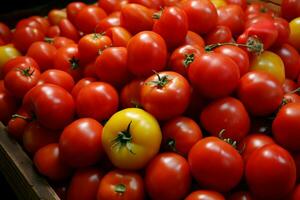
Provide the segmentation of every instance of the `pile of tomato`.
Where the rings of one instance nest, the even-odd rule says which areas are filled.
[[[0,22],[0,120],[6,126],[9,136],[15,138],[33,160],[37,172],[46,177],[52,185],[61,199],[74,200],[183,200],[300,200],[300,194],[300,75],[300,0],[283,0],[276,11],[264,2],[248,3],[244,0],[100,0],[95,3],[72,2],[64,9],[52,9],[47,17],[33,16],[20,20],[12,30]]]

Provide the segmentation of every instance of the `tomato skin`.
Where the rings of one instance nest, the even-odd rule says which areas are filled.
[[[122,108],[139,107],[141,104],[140,95],[141,89],[144,84],[144,80],[142,79],[134,79],[125,85],[122,89],[120,95],[120,99],[122,107]]]
[[[271,75],[266,72],[260,71],[253,71],[248,73],[241,77],[238,89],[237,90],[238,97],[244,105],[248,111],[250,113],[255,116],[266,116],[274,112],[278,108],[281,103],[283,96],[283,91],[281,86],[277,79],[276,79]]]
[[[186,35],[186,37],[184,43],[181,45],[191,45],[196,47],[200,49],[204,48],[205,44],[205,43],[202,37],[198,34],[192,31],[188,31]]]
[[[49,11],[48,15],[48,19],[51,25],[59,25],[60,21],[67,18],[67,13],[63,10],[55,9],[53,9]]]
[[[111,27],[105,31],[106,35],[111,38],[112,42],[112,46],[115,47],[127,47],[127,45],[129,41],[132,36],[127,30],[121,27]]]
[[[23,136],[24,131],[29,122],[30,116],[25,110],[21,107],[17,112],[16,114],[20,115],[24,117],[25,117],[25,119],[21,117],[12,117],[9,121],[7,125],[7,130],[8,134],[16,139],[16,140],[21,141],[21,140]]]
[[[0,120],[5,126],[11,118],[12,115],[15,114],[18,108],[17,99],[8,92],[7,90],[3,89],[3,90],[0,91]],[[3,86],[4,87],[3,81],[1,81]]]
[[[162,130],[163,136],[163,140],[162,144],[166,150],[171,150],[184,156],[187,155],[192,146],[202,138],[202,132],[198,124],[192,119],[187,117],[180,116],[172,119],[168,121],[163,125]]]
[[[296,200],[300,198],[300,185],[298,184],[295,188],[292,194],[292,195],[289,200]]]
[[[293,153],[293,158],[295,162],[297,175],[297,182],[299,182],[300,178],[300,154],[298,153],[294,154]]]
[[[231,42],[232,40],[232,34],[230,29],[226,26],[217,26],[209,32],[208,33],[205,38],[206,44],[213,44],[220,43]]]
[[[153,27],[153,31],[157,33],[163,37],[167,45],[170,49],[177,47],[184,42],[188,29],[188,19],[186,14],[183,10],[179,8],[174,6],[175,7],[167,7],[163,10],[161,14],[159,12],[159,19],[156,20]]]
[[[236,186],[240,181],[242,177],[243,173],[243,162],[242,158],[236,149],[235,149],[229,144],[216,137],[206,137],[195,144],[189,152],[188,159],[191,171],[194,177],[201,186],[212,189],[219,192],[225,192],[230,190]],[[227,156],[224,157],[225,152]]]
[[[150,31],[144,31],[137,34],[130,39],[127,46],[128,54],[128,65],[129,71],[133,74],[137,76],[143,76],[141,77],[150,76],[155,71],[157,72],[162,71],[165,67],[167,60],[167,49],[166,44],[164,40],[161,36],[154,32]]]
[[[79,12],[88,5],[84,4],[86,3],[80,2],[72,2],[68,4],[66,8],[67,17],[70,21],[71,23],[75,24],[76,22],[76,17],[78,13]]]
[[[105,13],[110,13],[121,10],[121,9],[124,5],[128,3],[128,0],[98,0],[98,6],[105,10],[107,12]]]
[[[72,40],[77,42],[79,39],[80,38],[79,33],[73,24],[67,19],[62,19],[59,24],[60,31],[60,35],[64,37],[68,37],[66,38],[72,39]]]
[[[289,21],[293,20],[295,18],[300,16],[300,1],[298,0],[284,0],[282,1],[281,2],[281,16]]]
[[[209,98],[218,98],[226,96],[230,94],[235,90],[238,85],[238,83],[240,76],[238,65],[234,61],[228,57],[219,53],[209,52],[211,53],[206,53],[196,57],[189,67],[188,74],[189,79],[192,85],[199,91],[202,96]]]
[[[95,120],[91,118],[81,118],[72,122],[72,123],[65,127],[60,137],[59,141],[60,157],[70,166],[79,168],[80,167],[85,167],[97,163],[101,158],[104,154],[102,144],[102,130],[103,128],[101,124]]]
[[[33,160],[36,167],[39,172],[44,175],[51,180],[56,181],[60,181],[66,179],[71,173],[71,169],[63,163],[60,159],[60,151],[59,147],[57,143],[53,143],[45,146],[40,149],[35,153],[34,158]]]
[[[287,104],[288,103],[300,103],[300,96],[294,93],[288,93],[284,95],[283,99],[283,103]]]
[[[188,17],[188,20],[189,30],[193,31],[199,34],[203,34],[207,33],[214,28],[217,24],[218,15],[215,6],[208,0],[199,1],[197,0],[185,0],[180,2],[180,6],[179,7],[183,9],[186,13]]]
[[[15,58],[22,55],[21,54],[16,48],[15,48],[11,45],[3,45],[5,46],[0,46],[0,66],[1,72],[3,67],[9,60],[10,60]]]
[[[277,40],[276,40],[274,45],[277,46],[279,46],[287,42],[288,42],[289,35],[290,33],[290,29],[288,21],[287,21],[284,19],[279,17],[275,17],[274,20],[274,24],[278,32],[278,35]]]
[[[187,107],[189,103],[191,94],[191,88],[188,82],[184,77],[179,74],[175,72],[169,71],[163,71],[165,72],[160,72],[151,76],[145,80],[145,84],[141,87],[141,103],[144,109],[147,111],[159,120],[166,120],[183,114]],[[154,83],[164,79],[166,81],[161,85]],[[169,103],[172,102],[172,104]]]
[[[12,33],[9,27],[5,24],[1,22],[0,23],[0,37],[3,41],[6,44],[11,42],[12,37]]]
[[[300,41],[299,37],[300,33],[299,29],[300,25],[300,17],[298,17],[289,22],[290,32],[289,39],[289,43],[298,50],[300,50]]]
[[[247,6],[247,1],[245,0],[227,0],[225,1],[229,4],[232,4],[241,6],[242,9],[245,10]]]
[[[222,137],[226,138],[230,138],[235,141],[240,141],[248,134],[250,127],[250,118],[243,104],[237,99],[230,97],[226,97],[214,101],[208,105],[204,108],[200,115],[200,119],[201,123],[206,130],[212,135],[218,137],[223,128],[225,131]]]
[[[54,46],[58,49],[62,47],[63,47],[67,46],[71,44],[75,44],[76,43],[72,40],[68,38],[59,36],[58,37],[54,37],[53,40],[53,46]]]
[[[16,29],[22,28],[25,27],[29,27],[38,29],[44,33],[47,31],[45,30],[44,29],[41,23],[34,19],[30,18],[26,18],[21,20],[16,24]]]
[[[197,190],[193,192],[187,196],[184,200],[225,200],[224,196],[221,194],[215,191],[207,190]]]
[[[87,78],[84,78],[80,80],[76,83],[72,89],[71,93],[74,99],[76,100],[78,94],[81,89],[85,86],[91,83],[96,81],[96,79],[89,77],[85,77]]]
[[[159,10],[160,9],[163,7],[163,0],[128,0],[129,3],[133,3],[140,4],[151,9]]]
[[[146,169],[145,180],[145,186],[148,193],[153,200],[167,199],[172,200],[179,200],[185,197],[189,191],[191,183],[191,176],[189,166],[187,160],[183,157],[175,153],[163,153],[159,154],[151,160]],[[171,189],[173,188],[178,188],[175,190]],[[160,182],[162,184],[156,184]]]
[[[254,200],[250,195],[250,193],[248,192],[242,191],[238,191],[240,192],[236,192],[229,196],[228,199],[229,200]]]
[[[265,199],[279,199],[290,193],[295,185],[296,177],[296,171],[295,164],[292,157],[286,150],[275,144],[271,144],[263,147],[252,153],[249,157],[246,165],[245,172],[246,179],[250,190],[254,197]]]
[[[117,12],[112,13],[100,21],[97,25],[95,31],[97,33],[101,33],[106,32],[104,31],[112,27],[120,26],[121,24],[121,19],[120,21],[121,13],[120,11],[115,11]]]
[[[97,195],[97,192],[99,185],[100,182],[103,177],[104,173],[98,169],[96,168],[84,168],[86,169],[81,169],[77,170],[73,176],[67,191],[67,200],[83,200],[81,199],[90,200],[95,200]]]

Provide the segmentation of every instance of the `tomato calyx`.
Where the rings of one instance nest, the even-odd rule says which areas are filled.
[[[174,152],[177,152],[176,145],[176,141],[172,138],[168,138],[166,142],[167,146],[167,148]]]
[[[156,20],[160,19],[161,16],[163,12],[163,9],[162,9],[159,11],[154,13],[152,16],[153,19],[158,19]]]
[[[19,68],[17,69],[21,71],[22,75],[27,76],[25,77],[29,77],[33,75],[35,71],[34,68],[32,71],[30,67],[23,69]]]
[[[23,121],[28,121],[28,122],[32,121],[32,118],[28,117],[18,114],[14,114],[12,115],[12,119],[14,119],[19,118],[25,120]]]
[[[49,37],[45,37],[44,40],[46,42],[50,44],[52,44],[54,41],[54,39]]]
[[[79,59],[74,57],[74,55],[69,61],[71,65],[71,69],[74,70],[78,69],[79,67]]]
[[[155,81],[151,81],[147,83],[144,84],[151,84],[156,86],[157,88],[162,89],[170,80],[167,75],[163,75],[162,77],[159,73],[155,72],[155,73],[158,78],[157,82],[155,79]]]
[[[219,133],[219,138],[230,145],[240,153],[242,153],[245,147],[244,145],[243,147],[240,151],[238,148],[238,142],[230,138],[224,138],[224,134],[226,130],[224,129],[222,129]]]
[[[96,40],[102,37],[103,36],[102,33],[94,33],[92,37],[93,40]]]
[[[117,151],[120,151],[121,148],[126,147],[129,152],[133,154],[135,154],[132,150],[132,137],[130,133],[130,129],[132,122],[131,120],[130,122],[125,130],[118,132],[118,134],[112,141],[112,148],[117,148]]]
[[[195,58],[195,54],[193,53],[189,54],[185,54],[185,58],[183,62],[185,68],[186,68],[193,62]]]
[[[114,191],[120,195],[123,195],[126,191],[126,186],[123,184],[119,184],[115,185]]]

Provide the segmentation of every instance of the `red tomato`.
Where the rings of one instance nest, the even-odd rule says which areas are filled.
[[[141,102],[140,97],[141,89],[144,84],[144,80],[142,79],[135,79],[125,85],[122,89],[120,94],[120,98],[121,104],[123,108],[136,107],[141,107]]]
[[[238,89],[237,90],[238,97],[250,113],[256,116],[265,116],[270,114],[274,112],[278,108],[281,103],[283,96],[283,91],[281,86],[277,79],[276,80],[273,76],[266,72],[260,71],[253,71],[248,73],[241,77]]]
[[[198,190],[196,191],[195,191],[188,195],[184,200],[225,200],[225,199],[223,195],[215,191],[207,190]]]
[[[282,101],[282,105],[284,105],[288,103],[300,103],[300,96],[294,93],[288,93],[286,94],[285,94]]]
[[[293,158],[295,162],[297,175],[297,182],[299,182],[300,178],[300,154],[298,153],[296,154],[295,155],[294,153]]]
[[[83,77],[88,77],[98,79],[96,72],[96,67],[95,62],[91,62],[89,63],[84,66],[83,73]]]
[[[105,10],[107,14],[108,13],[111,13],[116,11],[120,11],[123,6],[128,3],[128,0],[98,0],[98,6]]]
[[[217,26],[209,32],[206,36],[205,40],[207,45],[211,44],[222,43],[231,42],[232,40],[232,34],[230,29],[226,26]]]
[[[289,22],[284,19],[279,17],[275,17],[274,20],[274,24],[278,32],[278,35],[277,40],[276,40],[274,45],[279,46],[287,42],[288,42],[290,31]]]
[[[112,46],[117,47],[127,47],[127,45],[129,41],[132,36],[127,30],[123,28],[118,26],[119,27],[112,27],[106,30],[105,32],[107,36],[111,38],[112,42]]]
[[[71,92],[72,95],[74,99],[76,99],[79,92],[82,88],[91,83],[95,81],[96,81],[96,79],[88,77],[89,78],[84,78],[78,81],[73,88]]]
[[[32,16],[28,18],[36,21],[39,23],[40,23],[41,27],[41,30],[45,33],[47,32],[50,26],[50,22],[49,21],[46,17],[38,16]]]
[[[16,29],[22,28],[25,27],[29,27],[38,29],[42,32],[45,33],[46,31],[41,23],[34,19],[30,18],[26,18],[21,20],[16,24]]]
[[[97,6],[93,5],[89,5],[80,10],[77,14],[75,18],[75,24],[79,30],[87,34],[88,33],[93,33],[98,23],[107,16],[106,12],[101,8]]]
[[[188,157],[190,168],[194,178],[196,179],[201,186],[215,190],[215,191],[224,192],[228,191],[235,187],[240,181],[242,177],[243,173],[243,161],[238,151],[229,144],[216,137],[206,137],[195,144],[190,151]]]
[[[52,38],[60,36],[61,32],[61,31],[58,25],[54,25],[50,27],[49,28],[47,32],[46,31],[46,36],[50,38]]]
[[[296,200],[300,199],[300,184],[298,184],[295,188],[289,200]]]
[[[64,37],[68,38],[74,41],[78,41],[80,36],[79,37],[79,33],[73,24],[67,19],[62,19],[59,24],[60,31],[60,35]]]
[[[213,29],[216,25],[217,23],[218,15],[215,7],[211,2],[210,0],[204,0],[200,1],[196,0],[185,0],[181,1],[180,6],[186,13],[188,17],[188,20],[189,30],[196,32],[199,34],[203,34],[207,33]]]
[[[295,18],[300,16],[300,1],[298,0],[282,0],[281,3],[281,13],[282,17],[290,21]]]
[[[218,136],[223,129],[225,131],[222,137],[231,139],[235,141],[241,141],[247,134],[250,128],[250,119],[248,114],[243,104],[237,99],[230,97],[226,97],[224,98],[218,99],[207,105],[201,113],[200,118],[201,123],[206,130],[213,136]]]
[[[250,193],[248,192],[242,191],[238,191],[240,192],[236,192],[232,194],[228,197],[228,200],[254,200],[250,195]]]
[[[153,31],[157,33],[163,37],[168,47],[171,49],[178,46],[183,43],[186,37],[188,29],[188,19],[186,14],[183,10],[179,8],[174,6],[175,7],[167,7],[163,10],[159,12],[154,14],[154,19],[157,19],[156,20],[153,27]]]
[[[195,143],[197,143],[202,137],[202,132],[199,126],[193,119],[186,117],[179,116],[172,119],[168,121],[164,124],[162,128],[163,140],[162,144],[166,150],[170,150],[185,156],[186,155],[187,155],[189,151]]]
[[[206,53],[199,56],[195,58],[193,62],[189,65],[188,76],[190,81],[203,96],[209,98],[217,98],[226,96],[231,94],[235,90],[238,85],[238,83],[240,76],[238,65],[230,58],[224,55],[217,53],[209,52],[211,53]]]
[[[163,0],[128,0],[129,3],[133,3],[140,4],[146,7],[157,10],[161,9],[163,6]]]
[[[229,4],[233,4],[241,6],[242,9],[245,10],[247,6],[247,1],[245,0],[227,0],[225,1]]]
[[[21,107],[16,114],[12,115],[12,117],[9,121],[7,125],[7,131],[9,134],[11,136],[18,140],[21,140],[23,136],[24,131],[31,119],[30,115]]]
[[[5,24],[1,22],[0,23],[0,37],[4,42],[6,44],[11,42],[12,37],[12,33],[8,26]]]
[[[115,170],[107,173],[102,179],[99,186],[97,196],[97,200],[121,200],[119,199],[126,200],[143,200],[144,198],[144,186],[142,177],[138,174],[139,173],[134,172],[119,170]]]
[[[95,168],[84,168],[86,169],[81,169],[77,170],[72,179],[68,188],[67,195],[67,200],[95,200],[97,197],[97,193],[99,185],[100,182],[104,174],[99,169]]]
[[[40,78],[39,79],[38,84],[42,84],[49,83],[54,84],[60,86],[65,89],[69,92],[71,92],[75,84],[73,79],[71,75],[70,75],[66,72],[59,70],[54,69],[50,69],[41,74]]]
[[[124,47],[111,47],[102,51],[95,61],[96,73],[100,80],[111,84],[117,87],[123,85],[128,79],[130,77],[127,65],[127,49]]]
[[[66,19],[67,17],[67,12],[66,14],[65,10],[53,9],[48,13],[48,19],[51,25],[59,25],[59,24],[62,19]]]
[[[190,31],[188,31],[184,42],[183,45],[191,45],[201,49],[204,48],[205,44],[205,43],[202,37],[198,34],[194,32]]]
[[[41,148],[51,143],[57,142],[59,137],[59,132],[50,130],[40,125],[37,121],[33,121],[28,124],[24,130],[23,137],[23,145],[25,150],[31,154],[33,154]]]
[[[142,31],[148,30],[152,30],[153,24],[153,18],[152,20],[153,11],[146,7],[138,4],[134,4],[130,3],[132,4],[127,4],[122,7],[121,12],[121,18],[120,16],[121,22],[121,26],[128,30],[131,34],[135,34]]]
[[[183,157],[175,153],[162,153],[159,154],[151,160],[146,169],[145,179],[145,186],[148,193],[153,200],[167,199],[170,200],[179,200],[184,198],[188,193],[190,189],[191,181],[191,176],[189,166],[187,160]]]
[[[109,28],[113,27],[120,26],[121,22],[120,20],[121,14],[121,12],[119,11],[112,13],[108,16],[101,20],[97,25],[95,31],[97,33],[103,33]]]
[[[71,23],[75,24],[76,22],[76,17],[78,13],[79,12],[88,5],[84,4],[86,3],[80,2],[72,2],[68,4],[66,8],[67,16],[67,17],[70,21]]]
[[[150,31],[144,31],[137,34],[131,38],[129,42],[127,47],[128,53],[128,67],[131,73],[137,76],[150,76],[155,71],[161,71],[165,68],[167,60],[167,48],[164,40],[161,36],[154,32]]]
[[[3,89],[3,91],[1,88],[0,93],[0,121],[4,124],[6,125],[10,119],[11,119],[12,115],[16,113],[18,107],[17,100],[15,97],[10,94],[7,90]],[[4,85],[2,80],[0,81],[3,88],[4,88]]]
[[[100,121],[107,119],[113,114],[117,111],[119,102],[118,95],[117,91],[110,84],[103,82],[94,82],[87,85],[80,90],[77,96],[76,101],[76,108],[77,114],[81,117],[90,117]]]
[[[275,15],[273,10],[268,8],[267,4],[264,2],[254,2],[250,4],[249,4],[246,9],[245,12],[247,19],[250,19],[259,15],[263,15],[273,17]]]
[[[203,96],[199,94],[199,92],[192,88],[191,95],[190,103],[189,104],[187,109],[185,113],[186,116],[189,116],[195,119],[197,119],[199,117],[199,113],[203,110],[208,101],[208,100],[203,97]]]
[[[70,166],[75,167],[85,167],[97,163],[101,158],[105,154],[102,145],[102,130],[103,128],[101,124],[95,120],[90,118],[81,118],[72,122],[72,123],[65,127],[60,137],[59,142],[60,157]]]
[[[57,36],[59,37],[54,37],[53,40],[53,42],[52,42],[54,46],[58,49],[62,47],[65,47],[71,44],[75,44],[76,43],[72,40],[68,38],[64,37],[63,37]]]
[[[51,180],[57,181],[66,179],[71,173],[71,169],[63,163],[60,159],[60,150],[57,143],[53,143],[46,146],[45,146],[38,150],[34,156],[33,160],[36,167],[39,172],[43,175],[44,175]]]
[[[246,165],[245,172],[247,183],[252,194],[256,197],[264,199],[279,199],[283,197],[291,192],[295,185],[296,177],[296,171],[295,164],[292,157],[286,150],[275,144],[271,144],[263,147],[253,152],[249,157]]]
[[[289,79],[286,78],[282,86],[283,90],[285,94],[288,93],[289,93],[297,89],[297,85],[293,80]]]

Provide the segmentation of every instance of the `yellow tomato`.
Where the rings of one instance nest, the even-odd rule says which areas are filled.
[[[226,1],[224,0],[211,0],[211,1],[214,5],[216,8],[217,8],[227,5]]]
[[[123,169],[129,169],[133,170],[140,169],[146,166],[149,160],[153,158],[157,154],[159,150],[162,138],[161,130],[159,124],[155,118],[150,114],[143,110],[138,108],[127,108],[116,113],[107,121],[103,129],[102,136],[102,143],[105,150],[111,162],[117,167]]]
[[[268,72],[274,76],[281,84],[283,84],[285,79],[285,75],[284,64],[280,57],[276,54],[272,52],[268,51],[264,51],[263,53],[254,57],[251,63],[251,66],[250,71],[259,70]]]
[[[290,44],[291,44],[296,48],[299,50],[300,50],[300,17],[294,19],[289,23],[290,29],[290,34],[289,38]]]
[[[5,46],[0,46],[0,70],[6,62],[11,59],[21,55],[21,53],[15,48],[11,45],[3,45]]]

